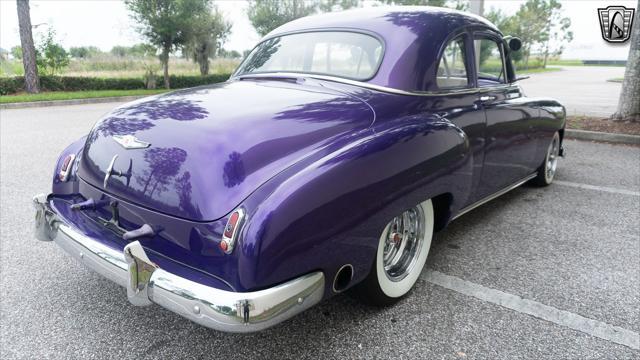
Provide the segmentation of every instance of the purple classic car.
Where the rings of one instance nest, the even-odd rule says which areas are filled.
[[[565,108],[555,100],[525,97],[517,82],[510,55],[520,47],[519,39],[503,36],[495,26],[479,17],[456,11],[425,7],[362,9],[309,17],[283,25],[263,38],[226,83],[178,91],[143,99],[116,108],[97,123],[90,133],[64,149],[55,167],[51,194],[35,196],[37,238],[53,241],[85,265],[126,288],[130,303],[141,306],[154,303],[210,328],[234,333],[266,329],[348,288],[369,303],[390,305],[410,292],[424,266],[434,233],[462,214],[528,181],[543,186],[552,183],[562,148],[565,119]]]

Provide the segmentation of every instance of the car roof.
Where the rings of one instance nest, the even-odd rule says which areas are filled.
[[[385,53],[379,69],[375,76],[367,82],[371,84],[406,91],[428,91],[434,82],[437,65],[437,54],[443,43],[454,33],[470,27],[489,29],[499,33],[498,29],[489,21],[481,17],[465,12],[440,7],[418,6],[383,6],[328,13],[301,18],[280,26],[265,36],[262,41],[291,33],[330,29],[358,31],[375,35],[384,42]]]

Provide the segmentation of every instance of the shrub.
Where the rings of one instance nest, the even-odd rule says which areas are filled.
[[[181,76],[171,75],[169,76],[171,88],[186,88],[209,84],[223,82],[229,78],[230,74],[209,74],[211,75],[199,76]]]
[[[63,69],[69,65],[69,57],[66,51],[55,39],[55,32],[50,26],[47,33],[37,46],[36,53],[36,62],[40,73],[51,75],[58,73]]]
[[[41,91],[75,91],[98,90],[124,90],[145,89],[146,85],[143,78],[108,78],[86,77],[54,76],[41,76],[40,81]],[[230,75],[228,74],[216,74],[204,76],[182,76],[170,75],[171,87],[174,89],[192,87],[226,81]],[[24,77],[0,77],[0,95],[6,95],[24,91]]]
[[[23,90],[24,86],[24,77],[0,77],[0,95],[12,94]]]

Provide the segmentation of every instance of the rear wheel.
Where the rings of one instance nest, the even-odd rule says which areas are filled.
[[[553,137],[551,142],[547,150],[547,153],[544,161],[537,170],[537,175],[532,181],[533,184],[539,186],[547,186],[551,184],[554,178],[556,173],[558,160],[559,156],[560,146],[560,139],[559,134],[560,133],[556,132]]]
[[[434,212],[431,199],[421,203],[397,216],[388,223],[380,236],[375,261],[369,274],[365,280],[353,289],[363,301],[376,305],[389,305],[395,303],[412,289],[424,267],[429,251],[433,234]]]

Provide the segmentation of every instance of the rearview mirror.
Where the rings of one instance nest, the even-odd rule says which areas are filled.
[[[506,36],[505,38],[504,36],[504,40],[508,45],[509,49],[512,51],[518,51],[520,50],[522,46],[522,42],[519,38],[510,36]]]

